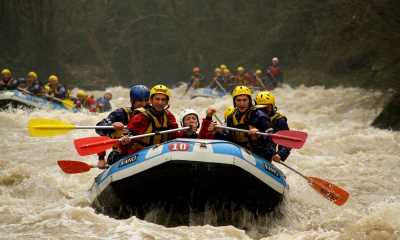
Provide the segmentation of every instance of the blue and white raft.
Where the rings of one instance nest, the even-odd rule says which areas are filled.
[[[16,108],[22,107],[25,108],[31,108],[48,109],[67,110],[63,104],[56,102],[49,101],[44,98],[22,93],[21,91],[15,90],[2,90],[0,93],[0,109],[4,109],[9,107]]]
[[[208,88],[197,88],[196,90],[195,88],[191,94],[191,98],[200,97],[212,98],[221,97],[225,95],[225,93],[216,89]]]
[[[229,142],[220,140],[182,139],[178,138],[160,145],[146,148],[132,155],[127,156],[115,163],[96,177],[94,183],[89,191],[89,197],[92,205],[97,211],[116,218],[126,218],[134,215],[142,219],[154,208],[159,208],[173,216],[175,221],[164,222],[161,218],[154,221],[157,223],[171,226],[189,224],[191,212],[203,212],[208,209],[212,209],[217,213],[218,221],[213,223],[220,225],[230,224],[231,215],[236,212],[245,210],[257,215],[269,213],[282,201],[285,191],[288,187],[283,173],[271,163],[239,146]]]

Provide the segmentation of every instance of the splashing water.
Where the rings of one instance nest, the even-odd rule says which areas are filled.
[[[19,110],[0,112],[0,121],[3,125],[0,129],[2,152],[0,156],[0,239],[248,239],[252,238],[275,239],[400,239],[400,178],[398,174],[400,170],[400,133],[376,129],[369,126],[382,109],[385,98],[382,93],[354,88],[293,87],[285,86],[274,91],[279,109],[288,117],[290,128],[308,132],[310,138],[302,149],[293,151],[287,163],[309,176],[318,176],[345,188],[351,195],[346,205],[339,207],[327,201],[317,193],[300,177],[284,168],[290,188],[286,197],[286,202],[281,210],[282,216],[278,218],[271,216],[261,224],[257,224],[246,232],[231,226],[215,227],[209,225],[201,226],[184,226],[169,228],[132,217],[125,220],[116,220],[94,212],[85,195],[99,171],[95,169],[87,173],[75,175],[63,174],[56,164],[56,160],[65,159],[80,160],[92,163],[96,163],[96,157],[80,157],[73,148],[72,140],[76,138],[95,135],[93,130],[72,131],[68,134],[51,138],[28,138],[26,127],[28,120],[33,117],[43,117],[65,120],[78,125],[93,125],[108,114],[71,113],[67,112],[38,110],[30,112]],[[222,119],[224,109],[233,103],[229,96],[215,99],[182,97],[185,85],[173,90],[174,96],[171,101],[171,111],[176,115],[186,107],[194,108],[204,117],[207,106],[214,105],[218,110],[218,115]],[[114,94],[113,107],[129,106],[128,89],[116,87],[108,89]],[[243,222],[252,220],[244,217]]]

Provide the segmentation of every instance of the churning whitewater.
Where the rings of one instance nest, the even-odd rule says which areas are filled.
[[[41,117],[65,120],[77,125],[94,125],[108,114],[72,113],[68,112],[36,110],[30,112],[19,110],[0,112],[0,131],[2,151],[0,157],[0,239],[245,239],[258,238],[267,239],[400,239],[400,133],[372,128],[370,124],[382,109],[387,97],[380,92],[351,88],[297,87],[286,86],[274,90],[279,110],[285,114],[292,129],[306,131],[309,136],[304,148],[293,151],[286,163],[307,175],[323,178],[347,190],[351,196],[344,206],[338,207],[320,196],[298,175],[278,165],[286,175],[290,187],[280,211],[281,217],[271,216],[261,223],[253,223],[251,219],[244,217],[242,225],[247,231],[230,226],[214,227],[207,224],[207,220],[200,225],[169,228],[132,217],[125,220],[117,220],[97,213],[90,207],[87,197],[87,192],[100,170],[94,169],[87,173],[69,175],[62,172],[57,165],[57,160],[77,160],[95,164],[98,156],[82,158],[78,155],[73,146],[73,139],[96,135],[94,130],[76,130],[64,135],[50,138],[35,138],[27,136],[27,123],[30,118]],[[188,107],[194,108],[204,116],[207,106],[214,105],[218,110],[217,115],[222,118],[224,109],[232,103],[230,96],[215,99],[182,97],[185,85],[174,89],[170,109],[176,114]],[[117,87],[108,89],[114,95],[113,107],[129,106],[128,89]]]

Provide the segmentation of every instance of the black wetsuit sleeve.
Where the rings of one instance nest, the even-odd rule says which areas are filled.
[[[98,126],[110,126],[115,122],[121,122],[125,125],[127,124],[127,120],[126,115],[123,109],[117,109],[109,114],[108,116],[96,124]],[[96,129],[96,133],[102,136],[109,136],[114,133],[115,130],[113,129]]]
[[[286,160],[290,153],[290,148],[280,145],[279,144],[277,153],[281,158],[282,161]],[[284,130],[289,130],[289,128],[286,120],[284,119],[278,119],[275,124],[274,129],[275,131]]]

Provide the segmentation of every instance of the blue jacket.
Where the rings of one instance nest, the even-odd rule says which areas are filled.
[[[274,128],[274,133],[281,130],[289,130],[289,128],[287,122],[285,118],[283,118],[276,120],[272,125],[273,130]],[[281,160],[286,160],[290,153],[290,151],[291,149],[284,146],[278,145],[278,149],[277,153],[281,158]]]
[[[120,122],[126,125],[129,123],[130,115],[129,117],[129,112],[133,112],[132,108],[119,108],[112,112],[105,118],[96,124],[98,126],[110,126],[114,123],[116,122]],[[96,133],[103,136],[110,136],[116,131],[113,129],[96,129]]]
[[[230,141],[240,145],[247,148],[253,152],[261,156],[267,160],[270,161],[275,152],[271,138],[266,136],[258,136],[256,141],[250,140],[244,143],[242,142],[237,142],[235,139],[235,131],[225,131],[221,133],[217,132],[214,138]],[[246,117],[243,124],[235,125],[234,120],[234,115],[236,119],[241,119],[245,113],[241,113],[237,110],[232,114],[227,117],[227,126],[232,127],[245,129],[249,129],[250,125],[256,128],[261,132],[265,132],[270,126],[270,121],[268,115],[264,112],[260,110],[256,109],[252,109],[249,113],[247,119]]]
[[[97,104],[99,107],[99,112],[106,112],[111,111],[112,108],[111,107],[110,101],[105,98],[106,97],[102,97],[97,99]]]

